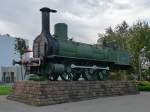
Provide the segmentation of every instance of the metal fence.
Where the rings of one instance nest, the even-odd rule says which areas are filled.
[[[0,87],[5,87],[3,88],[8,87],[12,87],[13,85],[13,83],[0,83]]]

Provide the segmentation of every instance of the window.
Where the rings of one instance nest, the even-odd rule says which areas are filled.
[[[4,83],[6,80],[6,72],[3,72],[3,74],[2,79]]]
[[[14,72],[11,72],[11,82],[14,82]]]

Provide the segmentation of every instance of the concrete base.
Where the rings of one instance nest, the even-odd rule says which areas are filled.
[[[17,82],[14,84],[12,93],[7,97],[8,99],[17,101],[32,105],[38,106],[42,106],[56,104],[60,103],[77,101],[86,100],[101,97],[105,97],[110,96],[138,94],[139,92],[137,89],[136,85],[134,82],[124,81],[48,81],[43,82],[25,81],[19,81],[21,82]]]

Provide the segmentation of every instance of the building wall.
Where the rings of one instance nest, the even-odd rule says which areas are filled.
[[[25,72],[23,68],[22,70],[22,75],[21,74],[21,67],[19,66],[13,66],[11,67],[1,67],[1,82],[12,83],[18,80],[22,80],[22,76],[23,76],[25,75],[23,75]]]
[[[15,47],[15,38],[7,35],[0,35],[0,66],[11,66],[12,64],[12,60],[14,59],[19,60],[19,54],[15,54],[14,45]]]
[[[2,77],[4,72],[8,73],[8,74],[12,72],[14,72],[14,76],[16,73],[16,80],[20,80],[22,79],[21,76],[21,72],[20,72],[21,70],[19,66],[17,66],[13,67],[12,65],[12,61],[13,59],[18,61],[19,59],[20,61],[19,54],[17,53],[15,53],[15,48],[14,50],[15,44],[15,37],[9,36],[11,35],[5,34],[7,35],[0,35],[0,81],[2,81]],[[28,45],[28,40],[25,40],[27,45]]]

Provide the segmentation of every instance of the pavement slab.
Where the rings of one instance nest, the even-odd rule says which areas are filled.
[[[7,96],[0,96],[0,112],[150,112],[150,92],[142,92],[138,95],[132,95],[122,96],[108,97],[95,99],[83,101],[77,102],[66,103],[54,105],[39,107],[32,106],[21,103],[15,101],[11,101],[6,99]]]

